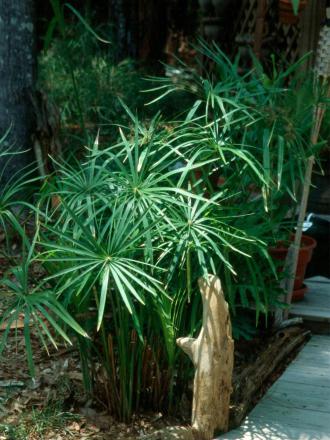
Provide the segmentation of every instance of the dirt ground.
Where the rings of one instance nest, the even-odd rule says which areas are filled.
[[[134,419],[129,425],[117,422],[94,402],[88,399],[84,392],[82,376],[80,369],[78,354],[74,348],[62,347],[57,351],[53,350],[49,355],[37,345],[37,340],[32,340],[35,350],[36,380],[32,381],[28,373],[22,330],[13,331],[9,338],[6,350],[1,360],[0,373],[0,439],[31,440],[43,439],[47,440],[76,439],[103,439],[107,440],[124,439],[136,439],[155,430],[178,423],[174,418],[166,420],[161,413],[143,415]]]
[[[24,343],[24,337],[21,329],[11,331],[6,349],[1,360],[0,369],[0,440],[42,440],[87,439],[109,440],[122,439],[132,440],[141,438],[145,435],[168,426],[181,425],[189,421],[173,417],[169,418],[160,413],[152,413],[136,416],[130,424],[117,423],[97,401],[88,399],[84,391],[82,373],[81,373],[78,354],[74,347],[61,346],[57,352],[54,348],[49,354],[39,347],[39,343],[36,339],[32,339],[35,354],[36,374],[37,379],[32,381],[28,373]],[[260,339],[239,344],[236,350],[236,359],[235,376],[254,361],[266,346],[265,341]],[[264,385],[255,399],[256,403],[290,360],[286,360]],[[191,402],[187,402],[188,410]],[[234,406],[240,402],[232,402]]]

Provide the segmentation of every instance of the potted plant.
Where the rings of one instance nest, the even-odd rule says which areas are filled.
[[[300,244],[298,261],[295,276],[293,289],[292,296],[292,300],[295,301],[303,299],[305,294],[308,290],[307,286],[303,283],[307,267],[312,257],[313,252],[317,244],[316,240],[304,234],[301,239],[301,244]],[[282,241],[278,241],[276,245],[269,248],[269,253],[275,261],[282,261],[283,264],[279,265],[277,269],[279,272],[283,271],[284,264],[288,253],[290,243],[292,243],[294,239],[293,233],[290,237],[289,242]]]
[[[302,11],[307,5],[307,0],[279,0],[279,19],[281,23],[286,24],[295,24],[299,21],[299,17]]]

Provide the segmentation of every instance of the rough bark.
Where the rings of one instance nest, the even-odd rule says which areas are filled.
[[[228,431],[229,405],[232,386],[232,377],[234,354],[234,344],[231,334],[231,325],[228,305],[225,301],[219,278],[210,274],[208,280],[201,278],[199,284],[203,302],[203,319],[202,328],[197,338],[178,338],[177,343],[191,359],[195,367],[192,415],[192,427],[195,437],[199,439],[212,439],[215,431]]]
[[[3,179],[8,180],[13,174],[29,164],[33,156],[32,143],[30,138],[33,122],[30,99],[29,99],[35,83],[34,22],[34,0],[0,0],[0,137],[2,137],[10,127],[10,131],[4,143],[0,145],[0,149],[11,147],[16,151],[30,150],[29,152],[15,156],[5,168]],[[0,157],[0,170],[3,170],[5,159]]]

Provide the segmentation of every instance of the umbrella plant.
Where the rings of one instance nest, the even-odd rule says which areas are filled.
[[[194,178],[194,171],[204,167],[211,167],[215,160],[207,151],[214,141],[214,129],[196,129],[196,137],[189,138],[181,124],[177,130],[168,129],[157,117],[145,126],[126,108],[133,124],[129,127],[120,129],[120,138],[117,144],[102,148],[96,142],[86,153],[84,160],[77,164],[57,163],[57,177],[52,185],[46,185],[40,201],[40,208],[45,214],[40,230],[38,259],[42,261],[49,274],[47,280],[67,309],[91,337],[93,344],[79,337],[86,376],[92,356],[100,357],[108,382],[108,403],[111,410],[124,419],[128,419],[141,402],[159,407],[173,405],[173,390],[181,388],[191,368],[178,369],[178,363],[187,363],[176,350],[175,340],[178,335],[185,333],[193,334],[199,327],[199,297],[196,293],[196,281],[199,276],[225,268],[232,276],[236,276],[235,255],[245,260],[251,260],[251,253],[258,253],[266,261],[265,243],[239,226],[233,219],[240,216],[228,208],[228,199],[238,197],[228,194],[228,188],[206,198],[204,184]],[[242,150],[237,152],[229,146],[224,146],[223,151],[241,163],[250,173],[262,176],[261,166]],[[258,310],[266,311],[269,299],[260,291]],[[150,385],[146,367],[147,358],[153,365],[154,380]],[[53,210],[49,201],[55,193],[61,202]],[[92,378],[90,373],[85,379],[88,384]]]
[[[187,91],[197,98],[181,119],[169,122],[156,115],[151,121],[143,122],[122,103],[130,121],[130,125],[118,127],[118,141],[104,146],[97,139],[80,159],[54,161],[55,174],[46,179],[41,189],[36,210],[37,233],[32,245],[26,244],[28,258],[10,282],[2,282],[19,298],[9,303],[7,317],[23,312],[37,327],[44,344],[56,342],[59,337],[67,341],[77,338],[86,389],[97,394],[118,417],[127,421],[138,408],[172,409],[185,388],[192,373],[191,366],[175,346],[177,336],[195,335],[201,325],[201,303],[196,281],[211,272],[220,275],[230,307],[236,337],[249,336],[262,315],[266,317],[279,302],[280,289],[269,281],[276,278],[275,269],[266,249],[282,222],[287,209],[280,204],[288,197],[294,200],[296,183],[304,169],[304,161],[311,148],[305,140],[305,133],[308,129],[307,104],[297,114],[294,103],[289,109],[287,102],[297,99],[287,79],[297,65],[269,77],[258,63],[251,72],[240,74],[237,60],[233,63],[215,46],[211,48],[202,43],[201,52],[210,59],[213,69],[203,76],[193,71],[181,78],[159,79],[156,101],[169,93]],[[36,290],[29,291],[28,272],[34,261],[41,262],[48,275]],[[250,324],[251,312],[255,315],[254,326]]]

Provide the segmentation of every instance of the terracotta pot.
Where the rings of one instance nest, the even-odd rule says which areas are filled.
[[[296,24],[299,20],[299,18],[300,14],[307,4],[307,0],[300,0],[299,6],[298,9],[298,13],[299,14],[295,15],[293,10],[292,1],[290,0],[279,0],[279,19],[281,23],[286,24]]]
[[[293,289],[297,290],[302,288],[306,270],[308,264],[312,257],[313,251],[317,244],[316,240],[308,236],[303,235],[301,241],[301,246],[299,250],[299,254],[294,285]],[[285,261],[286,256],[288,252],[288,246],[283,242],[279,242],[277,246],[269,248],[269,253],[273,259]],[[283,265],[278,268],[279,272],[283,270]],[[291,237],[292,242],[294,239],[294,234]]]

